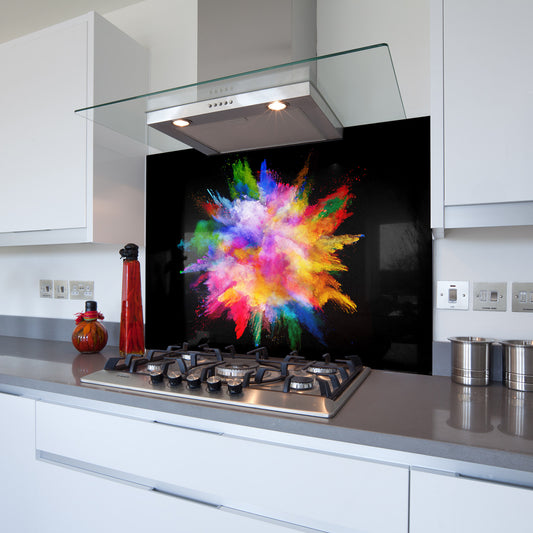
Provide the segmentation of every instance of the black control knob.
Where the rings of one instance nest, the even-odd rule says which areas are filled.
[[[211,376],[206,379],[207,387],[209,392],[213,392],[220,391],[222,382],[220,377],[218,376]]]
[[[234,378],[229,380],[228,380],[227,384],[228,386],[228,390],[230,394],[238,394],[242,392],[243,384],[243,380],[239,378]]]
[[[179,386],[182,382],[182,374],[178,371],[173,370],[169,370],[168,372],[167,370],[167,374],[169,385],[169,386],[174,387]]]
[[[152,384],[155,384],[160,383],[163,381],[163,377],[164,375],[162,371],[158,370],[159,371],[154,371],[150,372],[150,379]]]
[[[187,386],[191,389],[196,389],[200,388],[201,384],[201,380],[199,376],[194,375],[191,375],[187,376]]]

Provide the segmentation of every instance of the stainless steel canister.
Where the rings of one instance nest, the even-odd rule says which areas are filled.
[[[468,385],[485,386],[489,384],[490,356],[491,346],[495,340],[477,337],[453,337],[449,339],[452,345],[452,380],[457,383],[464,385]]]
[[[500,342],[503,346],[503,364],[504,384],[511,389],[522,391],[533,391],[533,340],[509,340]]]

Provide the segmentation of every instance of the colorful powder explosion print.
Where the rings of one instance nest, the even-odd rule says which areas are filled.
[[[343,185],[314,204],[309,203],[310,186],[306,184],[308,164],[303,167],[293,185],[284,183],[275,173],[267,169],[266,160],[262,163],[258,178],[254,176],[246,160],[233,163],[233,179],[229,181],[230,199],[212,190],[208,190],[209,198],[202,206],[209,218],[198,222],[192,239],[183,245],[186,249],[195,248],[200,259],[185,268],[183,273],[201,273],[192,286],[196,289],[202,288],[207,292],[198,311],[210,319],[224,318],[234,321],[237,340],[249,329],[256,345],[260,345],[262,335],[266,334],[276,339],[285,338],[293,350],[299,349],[303,327],[320,342],[324,343],[323,320],[324,306],[329,303],[348,313],[356,312],[356,305],[342,290],[339,282],[333,275],[347,269],[337,254],[346,246],[355,244],[362,235],[334,235],[341,223],[352,215],[348,209],[353,196],[348,185]]]

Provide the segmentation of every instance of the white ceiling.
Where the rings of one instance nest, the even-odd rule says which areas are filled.
[[[8,41],[15,38],[80,15],[93,11],[104,14],[129,5],[137,3],[142,0],[0,0],[0,43]]]

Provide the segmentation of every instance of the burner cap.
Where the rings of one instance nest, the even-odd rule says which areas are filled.
[[[252,370],[256,371],[259,366],[257,362],[253,360],[243,359],[227,359],[220,365],[216,366],[216,374],[223,377],[227,378],[244,377],[246,373]]]
[[[313,388],[313,384],[314,380],[312,376],[293,376],[290,382],[290,388],[297,390],[305,390]]]
[[[338,366],[334,365],[323,362],[317,361],[319,362],[313,362],[306,368],[307,372],[315,374],[335,374],[338,370]]]
[[[161,372],[163,368],[163,364],[160,362],[150,362],[146,364],[146,370],[149,372]]]

